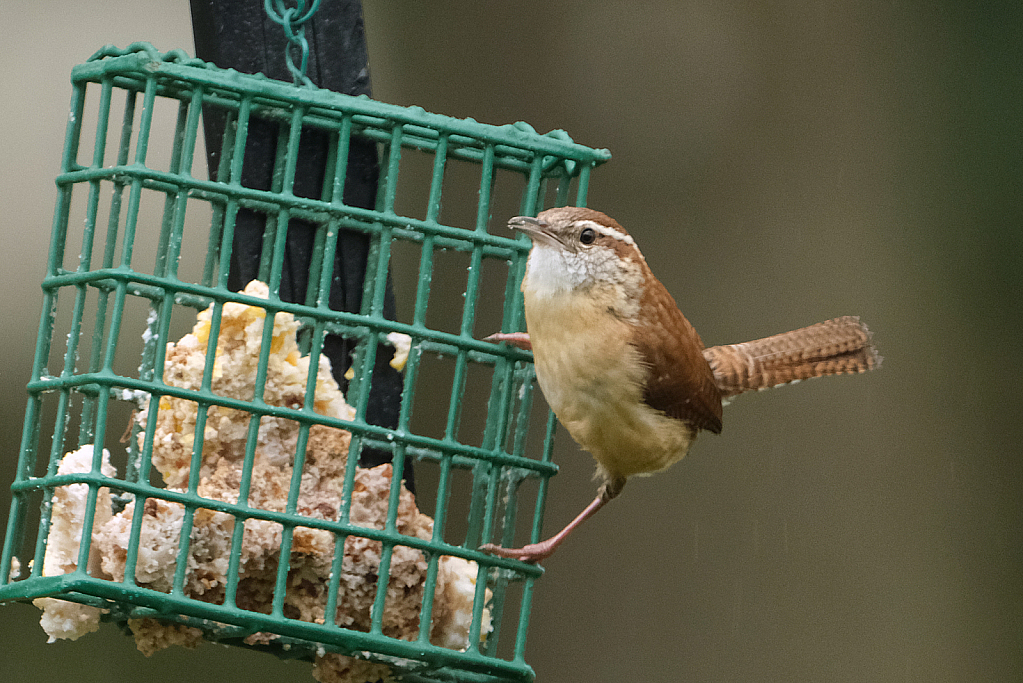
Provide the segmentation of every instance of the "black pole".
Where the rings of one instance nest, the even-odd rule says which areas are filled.
[[[293,81],[285,60],[286,40],[283,29],[265,14],[263,0],[190,0],[196,56],[217,66],[251,74],[260,73],[277,80]],[[308,76],[317,86],[350,95],[370,94],[368,60],[360,0],[323,0],[316,14],[305,26],[305,37],[309,45]],[[331,309],[360,312],[369,243],[365,233],[340,231],[329,300]],[[289,224],[280,295],[284,301],[304,303],[314,245],[315,225],[294,218]],[[228,287],[237,292],[257,276],[266,216],[243,208],[237,214]],[[403,384],[402,375],[388,365],[394,349],[382,344],[377,351],[366,421],[376,425],[396,428]],[[346,205],[374,209],[379,171],[375,143],[352,137],[343,199]],[[258,189],[270,190],[278,131],[278,125],[252,118],[248,131],[242,185]],[[306,129],[301,135],[294,189],[295,195],[319,199],[322,190],[328,152],[328,138],[324,133]],[[346,370],[350,367],[354,344],[337,335],[326,336],[323,351],[331,363],[335,380],[347,392]],[[220,158],[220,147],[225,124],[224,116],[207,109],[203,117],[209,175],[215,179]],[[364,447],[359,463],[368,468],[391,460],[390,452]],[[395,304],[389,273],[383,315],[394,320]],[[411,461],[406,460],[404,476],[408,489],[415,491]]]

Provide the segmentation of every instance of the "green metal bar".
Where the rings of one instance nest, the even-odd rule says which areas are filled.
[[[162,307],[162,298],[158,301],[150,301],[150,307],[143,336],[144,339],[139,368],[139,381],[144,384],[134,387],[138,391],[149,392],[149,403],[151,407],[154,397],[151,391],[157,368],[157,357],[165,352],[165,348],[160,344],[159,327],[160,316],[159,312]],[[129,473],[136,471],[141,478],[141,469],[148,469],[148,458],[145,454],[151,453],[151,448],[139,450],[134,439],[137,438],[137,433],[133,428],[132,435],[132,441],[129,445],[129,454],[128,469]],[[125,281],[126,285],[131,283]]]
[[[152,127],[152,120],[156,95],[156,83],[154,79],[150,79],[146,82],[136,144],[134,168],[144,168],[148,152],[149,138]],[[131,267],[142,189],[142,178],[128,174],[132,179],[124,232],[122,240],[122,254],[121,261],[122,267],[129,268]],[[66,172],[56,179],[58,183],[65,182],[77,182],[72,178],[67,178]]]
[[[580,171],[577,183],[576,202],[576,206],[586,206],[588,193],[590,174],[594,164],[591,163],[587,164],[585,163],[580,165]]]
[[[389,441],[396,438],[394,430],[366,423],[357,416],[353,421],[316,414],[314,419],[301,411],[279,406],[259,405],[245,401],[169,386],[158,389],[139,380],[99,374],[79,377],[63,389],[93,385],[100,379],[103,385],[123,385],[128,389],[138,389],[156,394],[200,402],[205,402],[239,410],[258,416],[279,417],[296,421],[314,423],[348,430],[355,436]],[[399,437],[410,447],[416,447],[423,450],[416,456],[421,458],[430,453],[459,455],[466,460],[459,462],[471,467],[480,462],[527,469],[541,476],[550,476],[558,470],[552,462],[510,455],[498,449],[489,450],[460,443],[453,440],[437,439],[416,434],[404,434]]]
[[[144,488],[134,492],[134,506],[129,541],[127,546],[123,582],[128,586],[137,585],[135,576],[141,536],[141,529],[144,516],[144,512],[149,492]],[[151,394],[149,399],[147,419],[142,452],[148,454],[152,454],[159,408],[159,395]],[[138,462],[138,476],[133,482],[130,477],[127,481],[137,485],[146,486],[149,478],[152,462],[150,457],[143,457]]]
[[[486,599],[487,573],[489,568],[482,562],[478,567],[477,579],[475,589],[473,613],[469,631],[469,650],[478,652],[480,639],[483,607]],[[499,473],[499,467],[489,467],[485,490],[486,499],[482,524],[482,538],[491,538],[492,528],[496,503],[495,499],[498,487]]]
[[[482,250],[477,246],[471,253],[471,260],[468,272],[466,290],[464,300],[461,333],[471,338],[475,319],[475,305],[477,300],[482,266]],[[481,178],[475,232],[478,236],[486,234],[490,211],[490,201],[494,177],[493,172],[493,148],[488,146],[481,172]]]
[[[538,201],[541,195],[542,167],[542,155],[535,155],[532,159],[529,169],[529,174],[526,187],[523,193],[522,202],[520,211],[522,215],[531,216],[535,216],[539,211],[542,206],[542,202]],[[528,238],[520,238],[519,239],[522,244],[528,244]]]
[[[514,661],[524,663],[524,655],[527,635],[528,621],[531,611],[534,583],[536,578],[536,574],[526,574],[524,582],[520,606],[519,619],[514,650]],[[541,539],[543,516],[549,479],[543,477],[539,482],[534,511],[534,518],[530,538],[530,543],[536,543]],[[556,415],[551,411],[548,415],[548,419],[542,458],[544,462],[550,462],[553,454],[553,442],[557,424]]]
[[[413,339],[405,365],[401,406],[400,404],[397,426],[395,433],[395,438],[402,438],[411,431],[410,425],[415,398],[418,377],[422,354],[422,346]]]
[[[392,242],[391,231],[388,226],[383,226],[378,239],[374,241],[376,248],[371,251],[375,265],[371,268],[367,267],[367,271],[372,271],[374,284],[372,290],[371,306],[369,315],[377,319],[383,320],[383,313],[386,291],[386,285],[390,259]]]
[[[505,144],[495,141],[496,165],[500,168],[517,172],[526,172],[529,168],[529,159],[533,157],[532,140],[528,139],[517,143]],[[389,129],[394,117],[390,115],[383,117],[373,117],[353,114],[353,129],[356,134],[375,142],[386,144],[390,137]],[[449,136],[449,157],[472,163],[479,163],[483,155],[483,144],[478,139],[453,132],[446,132]],[[402,124],[405,129],[405,146],[427,153],[435,153],[438,142],[438,133],[413,124]],[[337,112],[325,116],[325,110],[312,106],[305,122],[307,128],[328,131],[337,130]],[[207,99],[209,103],[229,112],[238,109],[239,98],[222,98],[215,89]],[[265,108],[260,101],[258,112],[260,117],[272,121],[286,122],[289,117],[276,108]],[[143,89],[143,81],[115,76],[113,80],[115,87],[139,91]],[[610,157],[584,153],[577,163],[602,163]],[[563,166],[544,164],[543,169],[545,174],[561,175],[566,171]],[[182,98],[185,93],[161,87],[158,93],[161,97]],[[538,136],[534,139],[549,140],[549,136]],[[582,148],[590,152],[605,152],[605,150],[590,150]],[[576,150],[568,149],[567,154],[574,154]]]
[[[114,374],[113,368],[123,316],[126,296],[126,286],[125,282],[119,282],[115,292],[114,307],[111,313],[110,324],[103,356],[102,368],[105,373]],[[106,297],[102,301],[106,303]]]
[[[101,182],[97,179],[89,182],[89,193],[87,201],[85,222],[78,271],[87,272],[91,267],[101,187]],[[102,80],[98,107],[96,129],[91,166],[95,168],[103,168],[107,134],[109,126],[109,118],[112,88],[111,78]],[[100,346],[102,342],[105,319],[106,297],[101,294],[97,303],[97,310],[94,318],[92,346],[88,366],[91,372],[98,368],[100,359]],[[94,399],[85,397],[80,425],[79,444],[85,443],[91,436],[95,406]],[[76,304],[76,312],[80,334],[81,316],[85,301],[85,290]],[[74,343],[69,336],[69,351],[75,346],[73,357],[77,359],[78,334],[74,333]],[[76,361],[72,361],[73,368]]]
[[[185,504],[179,538],[175,572],[171,592],[175,595],[184,595],[184,582],[189,564],[188,560],[191,544],[191,534],[194,524],[194,515],[198,506],[194,501],[197,496],[202,462],[201,439],[199,445],[193,444],[189,472],[187,491],[191,500]],[[164,305],[167,311],[173,310],[173,293],[168,290],[165,296]],[[197,427],[204,422],[204,418],[200,418],[204,411],[197,415]],[[169,323],[170,314],[167,318]],[[167,337],[166,333],[163,338]]]
[[[246,98],[242,101],[238,116],[235,133],[230,150],[230,176],[228,182],[230,186],[236,188],[240,187],[244,161],[244,156],[251,110],[251,98]],[[220,258],[218,273],[217,291],[227,291],[230,269],[230,258],[232,250],[234,232],[239,205],[236,199],[232,198],[227,201],[224,215],[224,219],[219,250]],[[222,152],[225,156],[227,160],[226,152]]]
[[[344,550],[349,533],[347,529],[350,525],[350,515],[358,455],[361,451],[362,435],[354,431],[351,436],[347,456],[341,502],[338,514],[339,519],[338,523],[344,530],[340,533],[335,532],[335,549],[328,588],[328,595],[324,618],[326,625],[333,626],[336,622],[336,612],[338,595],[343,566]]]
[[[102,456],[104,451],[103,444],[105,433],[107,409],[110,397],[108,392],[104,392],[98,398],[98,404],[96,414],[97,425],[95,431],[95,438],[91,466],[91,472],[97,474],[101,473]],[[82,523],[77,562],[77,572],[86,573],[92,541],[92,530],[96,516],[92,514],[85,514]],[[88,491],[85,510],[95,511],[99,486],[95,484],[90,484]]]
[[[285,512],[290,515],[295,515],[300,491],[310,427],[309,423],[300,423],[292,467],[292,472]],[[283,616],[283,610],[286,594],[294,525],[284,525],[272,606],[272,614]],[[315,396],[319,367],[318,363],[310,362],[306,382],[302,411],[311,414],[315,414]],[[318,323],[314,328],[311,337],[310,358],[320,358],[324,334],[324,326]],[[381,571],[380,575],[387,575]]]
[[[152,608],[156,614],[182,613],[211,622],[238,625],[255,632],[259,631],[275,633],[312,642],[339,646],[343,652],[354,653],[372,651],[388,656],[424,661],[434,667],[451,666],[500,677],[502,681],[532,681],[532,671],[517,664],[496,658],[482,657],[473,652],[460,652],[441,647],[400,640],[336,627],[247,611],[240,612],[236,609],[137,587],[128,596],[132,604]],[[73,574],[42,578],[32,584],[39,589],[30,592],[27,580],[10,585],[2,599],[26,599],[62,593],[79,593],[117,602],[125,601],[124,589],[121,584],[91,577]]]
[[[120,335],[126,296],[126,283],[120,281],[114,291],[114,299],[105,346],[102,350],[102,373],[114,375],[113,367]],[[100,355],[102,344],[102,334],[109,298],[110,291],[104,291],[100,296],[95,325],[95,339],[93,345],[93,359],[90,363],[90,373],[100,369]],[[111,392],[101,392],[98,397],[99,403],[95,421],[94,454],[102,451],[105,438],[108,405]],[[87,399],[82,416],[83,424],[92,419],[89,409],[92,399]]]
[[[40,396],[30,394],[26,411],[18,463],[16,468],[14,485],[27,482],[36,466],[39,444],[42,400]],[[0,564],[0,587],[8,583],[13,558],[24,540],[26,533],[27,493],[14,492]],[[50,373],[46,368],[50,352],[57,310],[58,298],[56,291],[45,288],[31,377],[34,381]],[[55,209],[46,274],[51,275],[59,271],[64,258],[72,191],[72,187],[58,184],[58,201]],[[61,172],[67,172],[76,166],[85,101],[85,85],[76,85],[73,89],[61,163]],[[46,535],[49,523],[49,506],[44,506],[33,554],[38,560],[34,564],[30,573],[36,577],[40,576]],[[63,411],[58,407],[58,420],[55,424],[55,432],[63,425]],[[61,403],[66,411],[67,391],[61,391]],[[51,456],[48,469],[52,474],[53,460]]]
[[[334,534],[334,555],[332,560],[330,577],[326,604],[324,610],[324,623],[328,626],[336,625],[337,603],[340,587],[340,583],[343,567],[344,552],[347,534]],[[350,490],[346,486],[345,491]]]
[[[508,265],[508,271],[505,288],[505,304],[502,322],[502,331],[510,332],[521,330],[524,326],[524,312],[520,287],[525,271],[527,260],[523,255],[517,255],[511,259]]]
[[[549,186],[549,178],[545,175],[540,178],[539,186],[539,190],[537,198],[537,204],[541,209],[548,208],[547,201],[547,197]]]
[[[337,135],[336,159],[333,168],[333,172],[330,176],[333,181],[333,189],[330,199],[332,206],[339,207],[344,206],[344,190],[347,173],[348,159],[350,148],[350,140],[352,132],[352,120],[350,116],[344,116],[341,120]]]
[[[87,366],[89,372],[94,372],[100,369],[108,295],[108,291],[100,288],[97,294],[96,312],[93,318],[93,329],[89,360]],[[93,431],[95,404],[95,398],[91,396],[84,396],[78,440],[79,445],[90,441]]]
[[[269,279],[260,278],[268,284],[271,298],[278,298],[291,216],[288,209],[284,208],[277,214],[273,236],[273,245],[271,253]],[[280,180],[274,179],[274,185],[280,185],[279,192],[285,196],[293,196],[293,190],[302,125],[303,112],[297,108],[293,113],[286,145],[283,169],[277,163],[277,168],[282,170]],[[269,241],[264,239],[264,249]],[[266,261],[265,251],[262,259]],[[280,154],[280,146],[277,153]],[[267,234],[271,234],[268,229]]]
[[[291,84],[267,79],[252,81],[233,79],[231,90],[239,95],[251,94],[271,102],[308,106],[322,117],[337,117],[339,111],[346,111],[372,119],[387,119],[399,124],[419,127],[424,137],[436,139],[438,131],[463,136],[469,140],[513,147],[525,146],[544,155],[581,161],[596,160],[605,161],[611,156],[607,150],[595,150],[551,135],[539,135],[523,123],[498,126],[482,124],[470,119],[459,119],[427,112],[418,107],[398,107],[366,99],[318,89],[294,88]],[[72,71],[72,81],[97,80],[108,74],[134,74],[152,72],[159,73],[164,82],[183,81],[198,86],[225,87],[225,79],[217,70],[167,62],[157,64],[147,55],[130,55],[105,59],[75,66]],[[230,93],[223,89],[221,97]]]
[[[376,635],[382,635],[382,619],[386,598],[390,563],[394,545],[385,543],[382,547],[377,576],[377,590],[371,612],[371,626],[370,633]]]
[[[524,580],[519,616],[519,621],[516,631],[516,637],[513,662],[523,664],[525,663],[524,657],[528,624],[528,620],[531,614],[531,610],[533,589],[536,577],[531,576],[527,576]]]
[[[353,354],[354,379],[349,383],[349,395],[355,394],[354,406],[356,411],[351,430],[354,435],[357,431],[360,437],[369,432],[377,432],[385,438],[394,432],[385,428],[373,429],[375,427],[366,422],[366,411],[368,404],[374,363],[379,341],[378,333],[370,333],[366,339],[361,342]],[[356,451],[356,455],[361,455],[361,451]]]
[[[85,225],[82,247],[80,254],[79,271],[87,271],[90,267],[98,208],[100,189],[98,179],[90,182],[89,196],[87,202]],[[112,86],[110,79],[104,79],[101,89],[96,128],[95,141],[91,166],[95,168],[102,168],[104,159],[106,137],[108,128],[110,103]]]
[[[124,189],[126,185],[123,179],[117,178],[113,182],[114,186],[107,229],[106,248],[103,259],[103,268],[109,268],[114,266],[114,260],[117,244],[117,237],[120,225],[120,211],[122,206]],[[137,93],[126,93],[125,108],[122,121],[121,134],[118,150],[116,165],[123,166],[128,163],[135,111],[137,100]]]
[[[63,367],[61,371],[61,378],[67,378],[75,375],[75,371],[81,337],[85,305],[88,290],[83,284],[75,287],[75,297],[69,335],[67,341],[67,347],[64,357]],[[60,444],[55,438],[51,454],[50,468],[55,468],[57,462],[63,454],[63,445],[64,433],[62,429]],[[84,439],[88,439],[88,434],[81,434]],[[65,424],[62,428],[67,429]]]
[[[277,234],[281,229],[282,220],[280,212],[291,207],[272,204],[271,210],[267,212],[265,222],[258,275],[259,280],[270,285],[273,259],[277,256],[274,252],[273,245],[277,243]],[[270,194],[279,197],[289,196],[283,193],[285,171],[288,162],[289,146],[288,142],[291,137],[283,134],[283,122],[277,136],[277,148],[275,154],[274,168],[272,173]],[[271,292],[279,292],[279,281],[278,288],[270,287]],[[287,230],[287,222],[285,217],[283,231]]]
[[[519,397],[519,404],[516,413],[516,426],[513,436],[513,443],[510,449],[511,454],[520,456],[524,454],[527,436],[529,432],[531,407],[535,375],[532,370],[532,366],[517,361],[516,366],[516,378],[514,384],[517,388],[516,393]]]
[[[247,502],[254,465],[254,458],[255,448],[258,442],[258,432],[262,411],[256,409],[269,407],[263,399],[267,374],[269,357],[272,344],[275,315],[268,310],[264,318],[259,355],[257,366],[253,396],[246,409],[251,415],[249,425],[238,500]]]
[[[556,193],[556,206],[565,206],[569,203],[568,199],[572,182],[572,175],[565,174],[559,178]]]
[[[383,190],[383,204],[379,210],[386,214],[393,214],[397,187],[398,175],[400,164],[403,130],[401,125],[394,125],[391,129],[391,134],[388,149],[388,159],[385,171]]]
[[[113,268],[119,230],[120,212],[125,184],[122,179],[114,178],[102,267]],[[116,165],[127,165],[129,156],[137,93],[126,93],[125,106],[123,116]],[[100,290],[93,332],[92,355],[89,364],[90,372],[100,369],[100,355],[103,343],[103,333],[110,290]],[[124,303],[124,287],[119,285],[116,288],[117,296],[106,347],[106,359],[103,363],[104,368],[111,371]],[[101,101],[100,108],[103,120],[108,120],[109,114],[110,97],[105,86],[104,91],[105,104]],[[92,423],[91,407],[93,401],[86,401],[81,419],[83,426]],[[102,167],[102,159],[99,164],[94,162],[94,167]],[[80,441],[84,441],[85,433],[80,436]],[[101,447],[102,442],[98,442],[97,447]]]
[[[510,237],[495,235],[475,236],[472,231],[403,216],[381,214],[376,211],[346,205],[342,208],[319,200],[279,195],[273,190],[261,190],[224,184],[131,165],[124,167],[108,167],[101,169],[84,169],[63,174],[56,179],[63,184],[82,182],[98,178],[131,177],[142,179],[140,187],[166,193],[176,192],[180,188],[187,188],[192,198],[216,202],[227,202],[229,198],[235,198],[240,206],[262,212],[272,213],[284,207],[292,211],[292,216],[315,222],[324,222],[332,216],[338,217],[344,227],[370,234],[378,233],[384,225],[392,227],[396,236],[415,241],[421,240],[424,234],[434,234],[445,241],[437,246],[468,252],[479,246],[484,247],[486,256],[508,258],[510,251],[528,251],[527,244]]]
[[[527,352],[512,348],[502,348],[486,342],[471,339],[460,344],[458,335],[433,331],[423,328],[395,323],[381,318],[377,320],[366,319],[366,324],[350,323],[344,317],[340,322],[324,315],[328,332],[345,335],[361,340],[373,332],[385,334],[392,331],[401,332],[416,338],[423,337],[417,342],[422,345],[422,350],[441,355],[455,355],[460,351],[467,351],[467,357],[470,362],[492,365],[500,358],[507,358],[521,360],[528,358]],[[31,391],[44,390],[63,385],[62,380],[55,378],[44,378],[30,382],[27,388]],[[128,283],[128,291],[131,295],[152,298],[150,289]],[[83,386],[89,383],[78,378],[90,376],[94,373],[79,373],[67,381],[77,386]],[[196,306],[191,302],[185,303],[186,295],[177,293],[182,304],[202,309],[204,306]],[[317,316],[302,316],[303,322],[308,323]],[[131,377],[121,377],[127,381]]]
[[[458,428],[460,423],[461,409],[461,396],[464,392],[466,377],[467,354],[464,349],[459,349],[456,355],[452,383],[452,390],[450,396],[448,413],[445,425],[444,440],[453,443],[458,442]]]
[[[333,251],[328,255],[325,251],[325,245],[332,225],[335,233],[339,227],[336,219],[331,219],[327,225],[319,224],[315,225],[314,241],[312,249],[313,254],[319,255],[319,258],[310,258],[309,275],[307,279],[305,302],[306,306],[316,306],[316,302],[320,297],[320,285],[324,269],[332,270],[334,255]],[[336,137],[331,135],[326,156],[323,186],[321,190],[321,197],[323,201],[331,201],[333,188],[333,178],[335,174],[336,152],[337,141]]]
[[[223,315],[223,302],[215,302],[212,306],[204,362],[203,374],[200,387],[203,393],[212,394],[212,385]],[[237,520],[232,531],[232,545],[227,576],[228,580],[225,590],[225,604],[234,605],[239,578],[239,567],[244,529],[244,521]],[[210,403],[206,402],[196,402],[196,423],[193,433],[193,447],[192,462],[193,470],[197,465],[196,460],[201,460],[205,438],[205,431]],[[244,506],[248,503],[246,499],[239,497],[238,503]]]
[[[146,426],[142,449],[137,461],[138,477],[135,482],[128,482],[141,488],[132,491],[122,483],[122,488],[135,494],[135,504],[123,578],[124,583],[134,585],[141,529],[147,497],[155,494],[162,498],[165,493],[153,490],[147,485],[152,464],[151,456],[154,446],[156,429],[162,394],[159,389],[160,385],[165,386],[162,379],[167,346],[158,342],[168,336],[171,318],[171,312],[166,295],[150,311],[147,327],[148,339],[144,347],[139,383],[134,388],[149,391],[146,419]],[[144,141],[140,132],[138,147],[144,157]],[[125,248],[129,248],[131,243],[126,243]]]
[[[367,255],[361,309],[360,314],[377,320],[382,319],[391,244],[391,230],[389,225],[381,225],[378,233],[371,237]],[[384,181],[379,187],[377,202],[377,211],[385,215],[393,215],[393,211],[399,170],[402,132],[400,126],[395,126],[392,130]],[[365,392],[367,401],[376,349],[379,339],[377,335],[371,335],[369,339],[364,339],[354,355],[361,359],[362,363],[355,371],[355,379],[350,385],[349,391]],[[371,360],[366,360],[363,356],[371,356]],[[361,412],[360,419],[365,415]]]
[[[442,133],[438,137],[437,143],[434,153],[434,162],[426,215],[426,222],[437,223],[440,213],[444,176],[446,167],[449,135]]]
[[[125,184],[121,181],[115,180],[107,227],[106,245],[102,262],[104,268],[113,267],[118,232],[120,208]],[[112,372],[125,301],[125,287],[123,281],[116,286],[115,306],[112,313],[102,365],[105,371]],[[103,345],[103,336],[110,290],[101,289],[98,300],[93,332],[92,355],[89,365],[89,371],[94,372],[100,368],[100,356]],[[118,165],[126,164],[129,156],[132,126],[137,95],[131,93],[126,98],[117,158]],[[81,419],[83,426],[92,422],[92,400],[86,400]],[[105,112],[103,119],[109,119],[110,96],[105,87],[104,92],[105,105],[101,102],[101,111]],[[105,425],[97,415],[97,433],[102,433]],[[103,439],[97,439],[95,447],[102,450]],[[94,166],[102,166],[102,156],[99,160]],[[84,442],[85,433],[80,436],[80,441]]]
[[[450,482],[451,456],[446,456],[442,458],[436,496],[436,504],[434,514],[434,523],[431,541],[435,546],[441,544],[445,536],[444,532],[450,493]],[[428,642],[432,623],[434,596],[439,566],[440,554],[435,552],[429,556],[429,560],[423,601],[420,614],[420,626],[418,642],[423,643]]]
[[[55,274],[62,266],[64,259],[73,189],[73,185],[58,183],[58,199],[53,220],[47,270],[47,275]],[[78,166],[75,160],[78,151],[81,121],[84,114],[84,86],[74,89],[61,167],[61,174],[70,172]]]
[[[283,616],[284,601],[286,596],[288,573],[290,569],[290,561],[294,524],[288,524],[283,526],[278,565],[272,602],[272,613],[276,616]],[[297,504],[305,459],[310,425],[304,424],[300,426],[292,468],[292,475],[286,507],[286,513],[290,515],[296,515]],[[316,364],[310,364],[310,369],[314,368]],[[315,389],[315,381],[311,386]]]
[[[228,211],[237,211],[237,203],[232,207],[230,201],[225,204],[220,202],[211,202],[212,217],[203,272],[200,282],[206,286],[214,286],[214,275],[217,271],[217,265],[220,259],[223,230]],[[220,159],[216,174],[217,180],[222,182],[230,180],[231,169],[235,155],[235,142],[236,134],[231,133],[241,124],[232,112],[225,117],[224,133],[221,138]]]
[[[531,533],[531,543],[539,542],[542,534],[543,513],[547,489],[548,481],[546,478],[540,480],[537,496],[533,523]],[[545,462],[550,462],[553,451],[553,442],[557,424],[557,420],[553,412],[549,412],[542,459]]]
[[[0,555],[0,590],[14,579],[20,576],[21,570],[13,576],[13,561],[19,548],[24,540],[25,527],[22,500],[22,496],[13,496],[2,551]]]
[[[182,193],[182,187],[174,187],[172,191],[166,193],[160,234],[158,238],[156,260],[153,273],[161,277],[173,277],[175,267],[173,263],[172,242],[175,228],[176,216],[179,211],[177,199]],[[188,102],[180,101],[178,110],[169,169],[169,173],[172,178],[187,177],[187,173],[182,173],[182,163],[186,155],[184,150],[189,111]]]
[[[371,612],[371,632],[382,633],[383,617],[389,584],[390,566],[394,544],[385,542],[383,546],[380,561],[378,568],[377,590]],[[404,471],[405,455],[405,446],[399,441],[393,452],[391,467],[392,474],[389,493],[387,517],[385,523],[385,530],[399,536],[396,526],[401,491],[403,487],[403,479],[401,475]],[[423,590],[432,590],[427,583]]]
[[[476,561],[484,561],[494,566],[510,568],[530,574],[541,575],[542,569],[510,560],[489,556],[473,548],[466,548],[446,542],[435,545],[430,541],[384,529],[376,529],[352,523],[348,520],[341,521],[329,520],[251,507],[243,500],[233,503],[201,497],[194,493],[161,488],[142,483],[133,483],[106,477],[97,473],[73,473],[53,476],[38,480],[27,486],[23,483],[14,490],[18,492],[29,491],[36,492],[72,484],[84,484],[102,486],[113,486],[133,495],[159,499],[184,506],[201,507],[216,512],[223,512],[241,520],[254,519],[285,525],[297,525],[394,544],[399,544],[423,551],[434,551]]]
[[[433,273],[433,261],[435,237],[431,235],[426,235],[423,240],[420,257],[420,262],[413,316],[413,326],[417,331],[426,329],[426,316]]]

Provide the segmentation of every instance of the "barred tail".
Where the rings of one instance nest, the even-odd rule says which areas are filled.
[[[857,316],[845,316],[792,331],[745,343],[707,348],[704,355],[711,367],[723,399],[754,389],[764,389],[809,378],[833,375],[862,373],[880,366],[882,360],[871,342],[871,334]]]

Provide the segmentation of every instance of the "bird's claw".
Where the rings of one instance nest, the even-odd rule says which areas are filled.
[[[523,350],[532,351],[532,345],[528,333],[520,332],[516,333],[495,333],[483,338],[483,341],[487,341],[495,343],[501,342],[505,342]]]
[[[490,543],[482,545],[479,549],[483,552],[504,558],[517,560],[522,562],[535,563],[545,559],[554,553],[556,545],[548,544],[542,542],[524,546],[520,548],[506,548]]]

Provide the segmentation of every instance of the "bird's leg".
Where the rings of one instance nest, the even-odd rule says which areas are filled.
[[[555,535],[543,541],[518,548],[509,549],[492,544],[486,544],[480,547],[482,551],[502,557],[528,562],[537,562],[543,560],[552,555],[565,539],[579,526],[586,520],[591,517],[608,502],[618,495],[624,486],[626,480],[622,478],[607,482],[601,488],[596,498],[574,519]]]
[[[553,553],[575,528],[598,511],[609,500],[598,495],[579,515],[555,535],[543,541],[518,548],[505,548],[492,544],[481,545],[480,549],[484,552],[502,557],[528,562],[537,562],[545,559]]]
[[[498,342],[505,342],[524,350],[531,351],[532,347],[528,333],[518,332],[520,333],[495,333],[484,338],[483,341]]]

